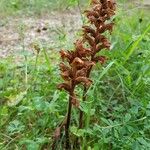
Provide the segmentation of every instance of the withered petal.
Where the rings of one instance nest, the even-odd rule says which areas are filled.
[[[84,66],[88,68],[94,66],[96,64],[92,61],[85,61],[84,65],[86,65]]]
[[[96,47],[96,52],[94,53],[97,53],[103,49],[104,48],[106,47],[102,44],[98,44]]]
[[[96,36],[96,32],[95,31],[92,27],[86,26],[81,27],[83,28],[86,33],[90,33],[91,35],[91,36],[95,37]]]
[[[61,50],[60,53],[61,57],[63,61],[66,60],[70,63],[74,58],[75,56],[75,52],[71,51],[67,51]]]
[[[95,56],[97,57],[93,58],[93,61],[98,62],[98,61],[102,64],[104,64],[107,59],[105,56]]]
[[[67,83],[63,83],[59,84],[57,88],[60,90],[64,90],[63,89],[69,92],[71,89],[71,87],[70,82],[65,82]]]
[[[108,24],[104,24],[100,29],[100,33],[102,33],[106,31],[107,30],[109,30],[110,34],[112,32],[114,23],[110,23]]]
[[[70,81],[70,71],[63,71],[65,72],[61,72],[61,76],[64,80],[69,81]]]
[[[73,61],[71,65],[75,67],[78,66],[83,66],[84,65],[84,61],[81,61],[83,60],[78,57],[76,57]]]
[[[90,45],[90,46],[94,47],[95,46],[95,42],[93,38],[87,34],[84,34],[84,38],[87,40]]]
[[[96,11],[95,10],[91,11],[87,10],[89,11],[85,11],[85,12],[87,16],[87,17],[92,16],[96,18],[100,17],[99,16],[99,13]]]
[[[84,49],[83,44],[83,40],[78,40],[74,43],[77,51],[82,51],[80,50]]]
[[[64,61],[65,58],[69,58],[71,56],[68,54],[69,53],[63,50],[61,50],[60,53],[62,60]]]
[[[92,4],[99,4],[101,3],[97,0],[92,0],[91,3]]]
[[[64,71],[62,72],[70,70],[70,68],[68,66],[61,62],[59,65],[61,71]]]
[[[90,78],[84,77],[77,77],[75,80],[77,84],[79,83],[83,83],[84,84],[88,87],[89,86],[92,84],[92,80],[88,79]]]
[[[103,38],[105,39],[102,39],[102,43],[105,48],[109,49],[111,44],[110,43],[108,39],[107,38]]]
[[[82,68],[82,69],[77,71],[76,73],[76,77],[85,77],[87,74],[87,68]]]

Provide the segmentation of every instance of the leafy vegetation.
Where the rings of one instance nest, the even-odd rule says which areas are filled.
[[[30,15],[32,14],[35,15],[41,15],[39,14],[46,12],[44,13],[50,12],[56,10],[64,10],[69,8],[73,6],[76,6],[79,2],[81,6],[82,5],[87,5],[89,4],[88,0],[79,0],[81,1],[75,0],[24,0],[26,1],[18,0],[1,0],[0,3],[0,9],[1,17],[4,16],[12,14],[15,15],[19,15],[26,14],[26,13]]]
[[[104,53],[109,59],[105,65],[97,65],[95,70],[92,75],[94,83],[87,92],[88,98],[87,102],[81,102],[81,108],[85,115],[85,128],[78,130],[78,110],[73,110],[73,120],[71,120],[71,126],[70,130],[72,134],[72,138],[80,137],[83,140],[81,148],[97,150],[105,150],[109,149],[118,150],[129,150],[133,149],[138,150],[144,149],[146,150],[150,149],[150,62],[150,26],[148,10],[128,5],[123,8],[120,2],[117,14],[115,18],[115,29],[112,34],[111,39],[112,46],[110,51],[105,51]],[[58,66],[59,60],[58,51],[53,49],[49,51],[49,46],[38,43],[35,49],[35,54],[23,50],[19,56],[22,60],[18,60],[17,56],[10,56],[5,59],[0,59],[0,149],[6,150],[19,149],[35,150],[42,149],[50,149],[52,143],[53,133],[59,122],[61,123],[65,115],[68,98],[65,92],[58,91],[56,85],[61,82],[60,79]],[[69,47],[72,47],[72,42],[68,42],[65,38],[58,38],[56,42],[58,46],[62,48],[62,42]],[[58,144],[58,149],[62,150],[61,145],[65,137],[63,135]],[[77,92],[81,96],[81,89],[79,88]],[[62,37],[62,34],[58,33],[58,37]],[[20,11],[24,6],[19,6]],[[13,13],[16,10],[10,9]],[[21,5],[29,2],[25,1]],[[50,5],[50,1],[45,2]],[[60,6],[55,4],[56,8]],[[6,6],[10,5],[9,1]],[[43,5],[45,0],[41,2]],[[27,10],[30,7],[26,6]],[[1,1],[1,3],[7,1]],[[37,50],[40,50],[39,54]],[[18,1],[13,1],[17,3]]]

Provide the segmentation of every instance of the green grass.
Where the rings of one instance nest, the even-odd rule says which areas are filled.
[[[78,0],[23,0],[25,1],[19,0],[1,0],[0,3],[0,17],[4,17],[3,18],[9,15],[40,15],[44,13],[50,13],[51,11],[58,10],[65,10],[73,6],[77,6],[78,4]],[[85,6],[89,4],[88,0],[81,0],[79,1],[80,5],[84,5]]]
[[[88,97],[88,102],[81,102],[81,108],[85,114],[85,128],[79,130],[75,127],[78,123],[78,109],[73,110],[73,117],[71,129],[72,138],[79,137],[82,139],[82,143],[81,147],[90,150],[132,150],[146,150],[150,149],[150,63],[150,30],[149,13],[143,9],[130,8],[128,11],[120,8],[115,19],[115,29],[111,37],[112,45],[112,50],[108,52],[102,52],[110,58],[104,66],[97,65],[92,75],[93,84],[87,93]],[[54,50],[48,51],[48,46],[40,45],[41,50],[39,55],[28,53],[19,54],[23,61],[18,62],[14,56],[4,59],[0,59],[0,149],[5,150],[19,149],[36,150],[45,148],[49,149],[52,142],[53,131],[63,119],[65,114],[68,97],[65,93],[57,90],[57,84],[61,82],[58,69],[58,65],[59,61],[58,52]],[[62,138],[58,145],[58,149],[61,149]],[[81,92],[81,87],[78,87],[78,93],[80,97]],[[61,41],[57,40],[57,46],[61,45]],[[68,46],[69,48],[72,42],[68,42]],[[19,9],[23,8],[19,5]]]

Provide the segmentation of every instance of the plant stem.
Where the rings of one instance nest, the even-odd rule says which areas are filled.
[[[26,92],[28,88],[28,61],[27,56],[24,56],[25,60],[25,80]]]
[[[61,123],[58,127],[60,128],[60,132],[61,132],[62,128],[66,125],[66,121],[67,117],[66,115],[65,117]],[[58,140],[57,138],[54,138],[54,140],[51,148],[53,149],[51,150],[56,150],[56,144]],[[61,136],[60,135],[59,140],[61,138],[62,134],[60,133]]]
[[[70,148],[70,143],[69,130],[70,125],[71,115],[72,103],[73,93],[74,89],[70,92],[69,99],[68,110],[66,123],[65,128],[66,144],[66,150],[69,150]]]

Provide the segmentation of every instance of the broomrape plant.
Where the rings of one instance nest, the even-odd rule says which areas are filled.
[[[114,0],[92,0],[91,4],[92,8],[90,10],[86,10],[85,13],[89,22],[88,25],[82,27],[83,29],[83,33],[82,37],[75,42],[75,47],[74,51],[67,51],[61,50],[60,53],[62,60],[60,64],[61,76],[63,78],[64,82],[58,85],[58,89],[63,90],[64,90],[69,93],[68,111],[64,120],[60,125],[55,131],[54,136],[54,142],[51,149],[55,149],[56,145],[56,141],[60,139],[63,128],[65,131],[65,136],[66,140],[65,145],[66,149],[70,149],[71,148],[70,144],[69,129],[70,125],[71,115],[72,106],[79,108],[80,103],[75,92],[75,88],[80,84],[82,84],[84,88],[83,91],[83,95],[82,100],[85,101],[86,99],[86,93],[89,87],[92,83],[92,81],[90,78],[90,74],[94,65],[97,63],[99,63],[103,64],[108,59],[104,56],[99,55],[99,52],[103,50],[103,49],[108,50],[110,49],[110,45],[111,45],[107,37],[103,34],[107,31],[112,32],[114,23],[111,20],[111,16],[115,15],[116,5]],[[80,109],[79,120],[79,128],[83,128],[83,113]]]

